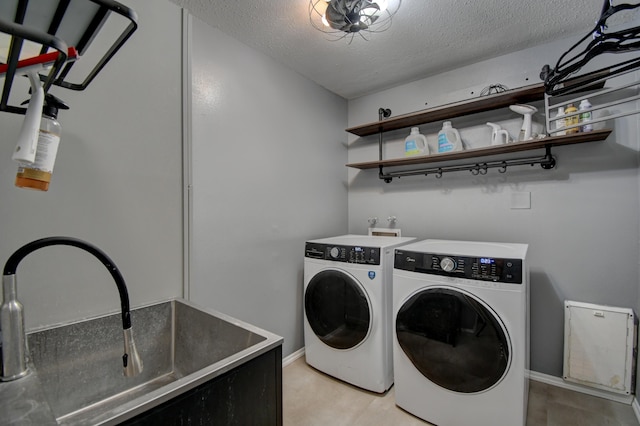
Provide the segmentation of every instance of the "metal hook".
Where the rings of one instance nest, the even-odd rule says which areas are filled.
[[[477,176],[479,173],[479,167],[476,163],[476,167],[472,168],[470,168],[470,171],[472,175]]]
[[[503,161],[502,166],[498,171],[500,173],[506,173],[507,169],[507,163]]]
[[[438,180],[439,179],[442,177],[443,173],[441,168],[439,168],[438,171],[435,176]]]
[[[488,168],[486,163],[482,166],[483,167],[478,170],[479,174],[484,175],[486,175],[488,171]]]

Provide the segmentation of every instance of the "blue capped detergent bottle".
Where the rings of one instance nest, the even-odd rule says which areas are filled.
[[[438,152],[441,153],[448,152],[459,151],[463,150],[462,141],[459,133],[457,129],[453,128],[450,121],[444,121],[442,130],[438,134]]]

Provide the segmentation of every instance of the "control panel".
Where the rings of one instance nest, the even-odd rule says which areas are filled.
[[[522,284],[523,277],[522,264],[522,259],[515,259],[488,257],[473,257],[431,253],[413,252],[400,249],[395,249],[394,267],[398,269],[421,273],[456,277],[477,280]]]
[[[376,265],[380,265],[380,255],[381,249],[378,247],[352,246],[324,244],[320,243],[307,242],[305,249],[305,257],[311,258],[349,263]]]

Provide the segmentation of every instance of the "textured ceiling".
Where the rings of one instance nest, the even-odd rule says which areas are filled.
[[[471,0],[403,0],[389,31],[369,35],[367,41],[357,37],[349,44],[348,40],[329,41],[328,36],[314,29],[309,22],[309,0],[171,0],[201,20],[280,62],[342,97],[350,99],[400,84],[560,38],[585,34],[593,28],[602,8],[603,0]]]

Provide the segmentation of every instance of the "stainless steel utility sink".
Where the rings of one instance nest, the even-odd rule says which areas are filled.
[[[143,373],[134,377],[124,377],[122,373],[122,327],[119,313],[36,331],[28,334],[31,375],[13,382],[0,383],[0,424],[12,424],[31,421],[35,424],[87,425],[116,424],[152,409],[233,369],[281,345],[282,338],[266,331],[213,311],[202,309],[185,300],[178,299],[132,310],[131,315],[137,348],[144,365]]]

